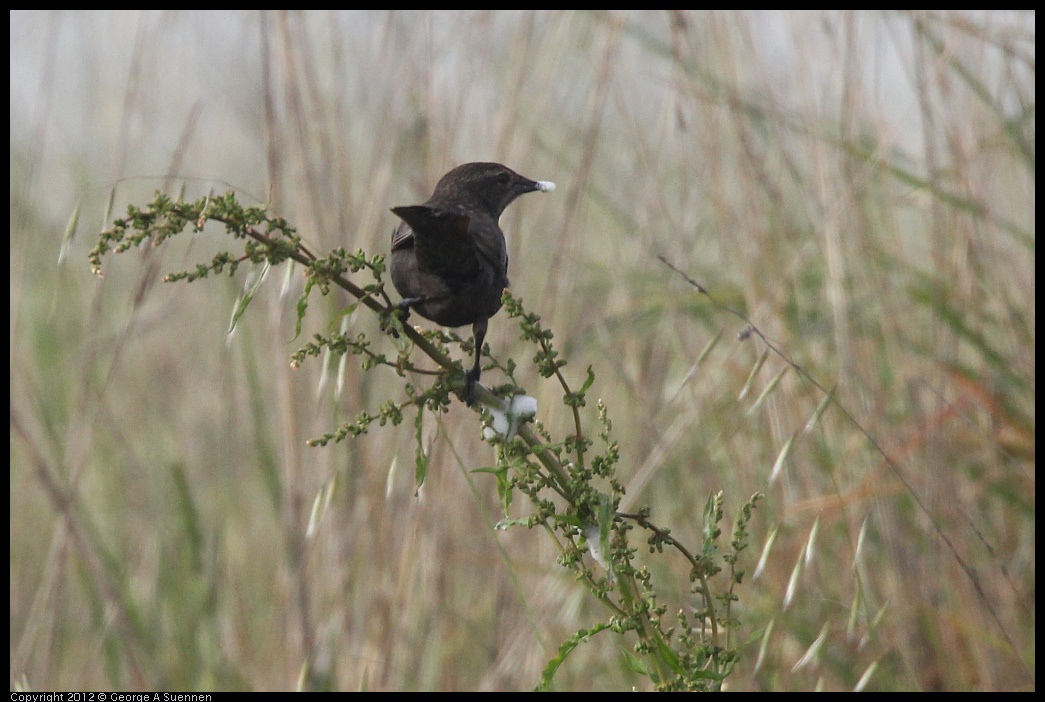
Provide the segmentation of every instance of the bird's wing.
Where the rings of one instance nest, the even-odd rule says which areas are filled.
[[[507,251],[504,236],[496,220],[485,215],[473,219],[470,226],[470,236],[476,252],[491,268],[502,276],[506,276],[508,265]]]
[[[413,231],[405,221],[399,223],[393,230],[391,242],[391,250],[395,251],[402,248],[406,248],[413,245]]]
[[[393,212],[409,226],[393,234],[392,250],[408,246],[411,239],[415,248],[419,269],[452,278],[466,278],[476,275],[480,265],[470,228],[471,217],[463,210],[427,205],[416,205],[392,208]]]

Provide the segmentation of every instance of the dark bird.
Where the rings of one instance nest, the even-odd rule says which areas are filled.
[[[528,192],[554,190],[554,182],[528,180],[500,163],[466,163],[453,169],[439,181],[432,196],[424,204],[391,208],[403,221],[392,233],[390,269],[394,286],[403,298],[399,305],[406,316],[411,308],[427,319],[446,327],[472,325],[475,345],[475,362],[466,374],[465,401],[472,405],[476,383],[480,377],[480,355],[489,320],[501,307],[502,292],[508,285],[508,258],[505,238],[498,221],[505,208],[519,196]]]

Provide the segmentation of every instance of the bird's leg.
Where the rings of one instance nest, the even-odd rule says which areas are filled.
[[[470,405],[474,404],[475,396],[475,387],[480,378],[481,372],[481,356],[483,344],[488,326],[488,319],[483,319],[473,323],[473,332],[475,347],[475,359],[472,368],[466,372],[466,385],[464,391],[464,399],[466,404]]]

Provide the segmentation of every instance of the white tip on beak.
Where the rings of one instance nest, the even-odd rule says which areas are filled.
[[[543,192],[551,192],[555,190],[556,186],[555,182],[549,181],[537,181],[538,189]]]

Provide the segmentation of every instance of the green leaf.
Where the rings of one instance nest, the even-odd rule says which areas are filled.
[[[565,659],[579,644],[588,640],[594,635],[606,629],[610,628],[610,624],[600,623],[591,630],[581,629],[566,641],[561,644],[557,655],[549,661],[544,670],[535,691],[549,691],[554,676],[558,669]]]
[[[509,480],[507,466],[491,466],[474,469],[470,472],[477,473],[488,473],[496,476],[498,494],[502,509],[503,514],[507,517],[514,497],[510,479]]]
[[[264,280],[271,265],[266,262],[261,272],[257,277],[249,289],[240,300],[234,309],[229,328],[227,333],[230,334],[234,331],[239,320],[246,311],[253,299],[254,295]],[[300,315],[299,317],[299,331],[300,329]]]
[[[595,379],[593,368],[590,364],[587,369],[587,378],[585,382],[579,390],[578,394],[582,394],[586,392],[592,385]]]
[[[419,405],[418,410],[417,417],[415,421],[415,439],[416,443],[415,458],[415,496],[425,480],[429,463],[429,460],[424,451],[423,444],[423,422],[424,410],[423,405]]]
[[[649,677],[649,668],[642,659],[631,650],[622,647],[621,650],[625,658],[628,668],[634,672],[645,677]]]

